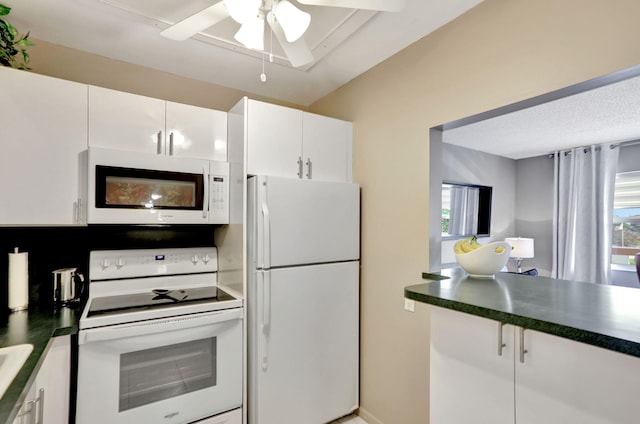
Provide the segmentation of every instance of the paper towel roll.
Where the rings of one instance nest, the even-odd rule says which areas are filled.
[[[18,248],[16,248],[14,253],[9,253],[9,265],[8,306],[13,311],[17,311],[27,309],[28,305],[28,253],[24,252],[18,253]]]

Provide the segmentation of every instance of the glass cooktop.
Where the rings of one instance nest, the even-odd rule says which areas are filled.
[[[200,287],[174,290],[158,289],[148,292],[120,295],[100,297],[94,298],[91,303],[86,317],[112,315],[125,313],[198,304],[220,302],[235,300],[235,298],[216,286],[212,287]]]

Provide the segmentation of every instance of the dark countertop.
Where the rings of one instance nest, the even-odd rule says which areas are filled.
[[[12,423],[20,407],[48,349],[51,338],[65,335],[78,334],[78,322],[82,310],[77,307],[52,308],[31,308],[27,311],[16,312],[0,317],[0,347],[4,347],[26,343],[33,344],[34,348],[24,365],[0,400],[0,423]]]
[[[469,277],[462,269],[456,268],[439,273],[422,275],[430,282],[405,287],[405,297],[410,299],[499,321],[589,344],[635,356],[640,357],[640,289],[554,279],[550,278],[497,272],[494,279],[479,279]]]

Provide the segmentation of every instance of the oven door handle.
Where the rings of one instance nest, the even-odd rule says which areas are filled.
[[[188,329],[198,327],[219,324],[235,320],[242,319],[242,308],[235,308],[229,310],[212,312],[204,314],[192,315],[160,319],[84,330],[80,331],[78,341],[80,345],[89,343],[121,339]]]

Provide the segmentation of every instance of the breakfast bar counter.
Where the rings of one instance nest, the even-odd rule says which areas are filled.
[[[404,294],[406,298],[425,303],[522,327],[638,357],[640,357],[640,289],[629,288],[508,273],[496,273],[494,279],[471,278],[463,269],[453,268],[437,274],[424,274],[423,278],[429,282],[405,287]]]

